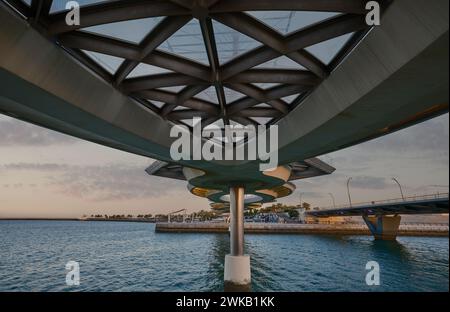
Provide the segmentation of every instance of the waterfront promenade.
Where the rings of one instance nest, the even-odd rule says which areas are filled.
[[[294,224],[272,223],[244,223],[244,232],[251,234],[316,234],[339,235],[372,235],[365,224]],[[229,224],[225,223],[197,223],[156,223],[155,232],[172,233],[227,233],[229,230]],[[398,235],[403,236],[448,236],[449,232],[449,228],[448,224],[401,224]]]
[[[323,224],[276,223],[264,223],[250,222],[244,224],[245,232],[251,234],[275,234],[334,235],[371,235],[370,231],[364,223],[345,223]],[[87,218],[83,219],[75,218],[62,218],[58,219],[50,218],[3,218],[4,221],[73,221],[96,222],[126,222],[149,223],[156,223],[155,232],[164,233],[228,233],[229,229],[229,223],[221,222],[173,222],[169,223],[165,222],[157,222],[153,219],[137,218],[110,219],[102,218]],[[449,235],[449,223],[404,223],[400,225],[398,236],[444,237]]]

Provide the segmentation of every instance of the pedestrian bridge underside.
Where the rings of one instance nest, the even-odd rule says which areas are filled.
[[[0,112],[7,115],[90,141],[162,161],[161,168],[150,168],[148,172],[174,178],[181,172],[192,193],[209,199],[218,204],[231,205],[230,254],[225,257],[225,285],[249,287],[250,283],[250,258],[244,254],[243,206],[271,200],[293,192],[292,179],[331,173],[335,169],[313,158],[382,136],[448,112],[448,54],[449,2],[445,0],[380,0],[382,12],[381,26],[370,27],[366,22],[366,0],[119,0],[113,1],[81,0],[80,23],[76,25],[66,23],[65,1],[39,0],[0,0]],[[227,125],[277,125],[279,134],[278,167],[275,171],[259,171],[260,160],[220,161],[172,161],[169,148],[176,138],[170,138],[170,130],[174,124],[193,126],[189,120],[200,116],[203,128],[212,125],[223,128]],[[366,223],[377,238],[395,239],[400,220],[398,216],[365,216]]]

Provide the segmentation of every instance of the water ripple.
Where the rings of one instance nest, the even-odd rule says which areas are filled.
[[[153,224],[138,223],[29,221],[0,221],[0,291],[223,291],[223,260],[229,249],[229,239],[227,234],[171,234],[155,233]],[[256,291],[448,291],[448,238],[400,237],[397,242],[375,241],[371,238],[362,236],[260,235],[246,235],[246,252],[251,255],[252,275],[252,288]],[[373,260],[379,262],[381,269],[381,286],[369,287],[365,284],[365,263]],[[71,287],[65,285],[65,264],[70,260],[79,261],[81,286]]]

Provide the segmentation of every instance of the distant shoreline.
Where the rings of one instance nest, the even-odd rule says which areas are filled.
[[[0,221],[81,221],[81,219],[77,218],[0,218]]]
[[[143,218],[1,218],[0,216],[0,221],[84,221],[115,222],[133,222],[156,223],[167,223],[167,221],[157,220],[153,218],[149,219]],[[449,226],[449,222],[409,222],[403,223],[401,224],[410,224],[412,225],[417,224],[421,224],[441,226]],[[188,222],[188,224],[217,224],[222,222],[216,222],[201,221],[197,222]],[[348,223],[336,223],[335,225],[364,225],[364,222],[350,222]],[[184,223],[178,222],[172,222],[172,224],[182,224]],[[282,223],[263,223],[264,224],[284,224]],[[300,224],[298,223],[283,223],[286,224]],[[248,224],[248,222],[245,223]]]
[[[130,219],[117,219],[95,218],[0,218],[0,221],[84,221],[82,222],[87,221],[110,222],[138,222],[151,223],[155,223],[155,221],[154,220],[142,219],[136,219],[138,218]]]

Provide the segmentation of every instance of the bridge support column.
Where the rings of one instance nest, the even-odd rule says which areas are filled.
[[[398,232],[401,219],[401,216],[395,215],[397,216],[369,216],[365,215],[363,218],[369,229],[375,238],[381,240],[396,240]]]
[[[244,187],[230,187],[230,214],[231,218],[230,239],[230,254],[226,255],[224,269],[224,291],[250,291],[251,287],[251,280],[250,259],[249,255],[244,254]]]

